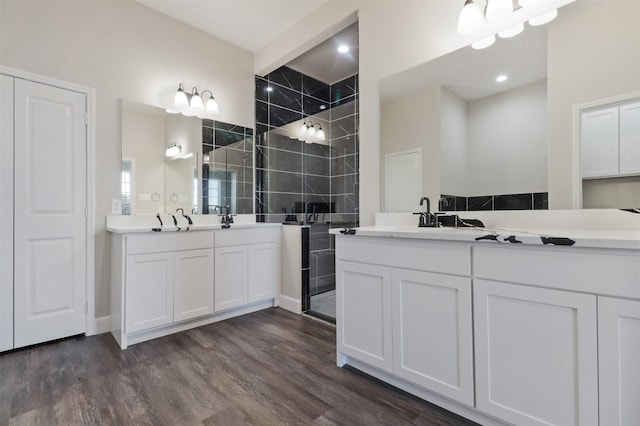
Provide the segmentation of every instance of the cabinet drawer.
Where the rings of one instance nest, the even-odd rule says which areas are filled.
[[[605,252],[597,250],[586,250],[577,248],[561,249],[544,248],[538,249],[511,246],[504,248],[475,246],[473,250],[473,277],[576,291],[636,298],[640,298],[640,254],[621,250],[617,253]]]
[[[188,231],[186,232],[149,233],[139,234],[126,235],[126,254],[151,253],[208,248],[213,248],[213,243],[214,235],[213,231]]]
[[[219,247],[235,245],[244,245],[258,243],[277,242],[281,231],[280,227],[269,227],[267,228],[255,228],[229,229],[216,231],[215,242],[215,246]]]
[[[371,237],[356,237],[336,236],[339,242],[336,246],[336,259],[370,264],[391,266],[401,268],[468,276],[470,275],[470,244],[440,241],[436,242],[395,238],[391,239]]]

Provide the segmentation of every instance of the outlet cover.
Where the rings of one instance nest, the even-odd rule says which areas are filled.
[[[111,204],[111,214],[115,215],[119,215],[122,214],[122,200],[120,199],[112,199]]]

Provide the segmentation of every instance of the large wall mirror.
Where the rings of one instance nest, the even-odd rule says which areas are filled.
[[[252,129],[216,121],[178,114],[171,114],[160,108],[129,101],[122,101],[122,167],[121,190],[124,214],[144,214],[171,213],[180,208],[191,214],[220,214],[224,207],[229,206],[232,214],[253,214],[254,195],[253,134]]]
[[[582,189],[576,158],[574,106],[640,90],[640,43],[637,25],[625,26],[629,15],[638,16],[639,6],[630,2],[577,2],[561,8],[558,19],[543,27],[526,26],[524,32],[514,38],[500,39],[488,49],[478,50],[467,47],[381,80],[381,170],[385,170],[385,160],[394,153],[419,152],[421,164],[421,177],[415,176],[410,179],[419,179],[421,192],[440,201],[440,210],[494,210],[568,208]],[[630,194],[640,194],[640,178],[633,177],[619,183],[613,179],[606,180],[607,188],[624,194],[609,205],[587,205],[583,207],[605,207],[628,208]],[[385,173],[381,173],[382,201],[387,211],[402,211],[385,202]],[[585,180],[585,193],[594,184]],[[418,209],[418,199],[411,203]]]

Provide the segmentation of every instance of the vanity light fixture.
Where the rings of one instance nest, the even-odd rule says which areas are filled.
[[[182,150],[182,146],[176,141],[169,145],[165,152],[165,156],[169,158],[178,156],[181,152]]]
[[[300,129],[300,134],[298,139],[307,143],[311,143],[314,141],[325,141],[326,136],[324,131],[319,123],[314,123],[311,121],[305,121]],[[318,127],[316,130],[316,125]]]
[[[483,20],[481,11],[479,7],[471,0],[466,0],[458,18],[458,33],[463,34],[468,34],[480,28],[482,24]]]
[[[195,113],[203,111],[214,114],[219,112],[219,106],[212,93],[210,90],[204,90],[201,96],[198,92],[197,87],[193,87],[191,93],[185,93],[183,84],[179,82],[179,86],[174,97],[174,104],[184,115],[195,115]],[[205,105],[204,100],[208,93],[208,98]],[[187,111],[184,107],[188,107]]]

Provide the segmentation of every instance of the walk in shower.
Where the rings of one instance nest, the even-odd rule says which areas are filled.
[[[334,237],[327,232],[331,227],[353,227],[358,225],[358,76],[355,74],[333,84],[325,83],[287,67],[282,67],[264,77],[256,77],[256,212],[258,221],[286,224],[285,237],[299,244],[299,254],[296,247],[284,260],[293,262],[299,257],[299,276],[302,311],[329,321],[335,321],[335,252]],[[307,129],[315,127],[315,136],[302,131],[303,124]],[[324,138],[317,137],[320,128],[324,133]]]

